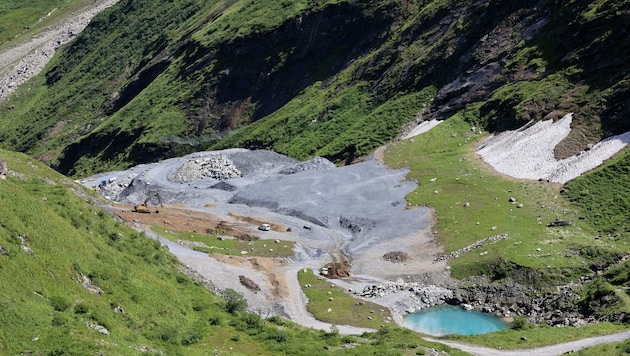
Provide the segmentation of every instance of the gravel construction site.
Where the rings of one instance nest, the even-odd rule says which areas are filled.
[[[322,158],[301,162],[273,152],[260,150],[231,149],[217,152],[201,152],[152,164],[137,166],[126,171],[110,172],[83,180],[84,185],[95,188],[114,203],[110,208],[114,214],[131,225],[162,241],[182,262],[207,280],[219,290],[230,288],[242,293],[248,300],[250,309],[265,315],[279,315],[306,326],[329,331],[331,325],[315,320],[306,310],[307,301],[297,280],[297,272],[302,269],[311,269],[348,290],[361,291],[367,286],[395,281],[399,283],[430,283],[437,279],[448,279],[447,262],[434,263],[434,259],[444,251],[435,243],[430,230],[432,213],[429,208],[408,206],[404,196],[416,188],[416,184],[405,179],[408,170],[394,170],[384,167],[376,157],[354,165],[339,167]],[[250,255],[247,249],[234,256],[200,252],[166,239],[155,232],[155,225],[170,231],[185,231],[203,234],[220,232],[220,238],[234,238],[247,234],[269,242],[270,248],[281,241],[291,241],[295,244],[293,256],[271,258]],[[402,295],[398,298],[383,298],[382,304],[391,309],[396,321],[411,307]],[[361,333],[364,329],[339,325],[339,331],[346,333]],[[260,290],[249,289],[239,276],[255,283]],[[144,204],[149,213],[134,212],[134,207]],[[263,224],[269,224],[269,232],[260,229]]]
[[[110,209],[116,216],[160,241],[188,267],[205,280],[218,292],[230,288],[242,293],[248,300],[250,309],[264,316],[279,315],[311,328],[329,330],[333,326],[317,320],[306,310],[307,300],[297,279],[298,270],[310,269],[360,298],[367,298],[390,309],[394,321],[402,325],[402,315],[440,302],[449,297],[450,275],[446,260],[437,258],[445,253],[432,236],[433,212],[427,207],[409,207],[404,197],[418,186],[405,178],[409,171],[388,169],[381,162],[382,149],[361,163],[340,167],[322,158],[301,162],[280,154],[263,150],[230,149],[216,152],[201,152],[152,164],[136,166],[126,171],[105,173],[82,180],[84,185],[95,188],[112,202]],[[593,147],[589,152],[561,161],[553,159],[553,148],[566,134],[572,116],[568,116],[551,126],[551,121],[490,137],[478,147],[480,156],[497,171],[519,178],[565,182],[596,166],[626,146],[630,133],[610,138]],[[294,244],[292,256],[272,257],[253,256],[247,248],[229,255],[194,251],[191,245],[179,244],[161,236],[157,227],[166,233],[174,231],[207,234],[222,239],[235,239],[246,235],[267,242],[270,251],[289,240]],[[426,132],[441,122],[427,122],[419,125],[407,138]],[[365,329],[338,325],[341,333],[362,333]],[[144,213],[138,212],[138,206],[144,207]]]

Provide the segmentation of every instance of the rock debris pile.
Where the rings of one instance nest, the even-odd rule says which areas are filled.
[[[211,178],[221,180],[237,177],[241,177],[242,173],[238,170],[232,161],[225,154],[216,154],[206,158],[190,160],[184,163],[170,178],[171,181],[180,182],[189,182],[206,178]]]
[[[100,193],[101,195],[111,197],[112,199],[119,196],[132,182],[138,175],[137,173],[133,173],[126,176],[120,178],[116,177],[109,178],[105,180],[105,184],[99,183]]]
[[[209,248],[207,249],[213,248],[213,246],[209,246],[206,244],[202,242],[197,241],[181,240],[177,240],[176,243],[183,246],[191,247],[191,248],[195,247],[204,248]]]
[[[433,306],[443,304],[448,300],[453,299],[453,291],[446,288],[433,285],[428,285],[415,282],[389,282],[384,284],[375,284],[366,286],[363,291],[358,293],[360,296],[368,298],[379,298],[388,297],[395,293],[409,293],[410,296],[403,298],[404,302],[401,306],[408,312],[412,312]]]
[[[452,258],[457,258],[460,254],[464,253],[469,252],[477,248],[488,245],[493,244],[499,241],[507,238],[509,236],[506,234],[498,234],[500,235],[495,235],[478,241],[470,245],[463,248],[438,257],[434,261],[434,263]]]
[[[335,164],[325,158],[319,157],[315,157],[308,161],[304,162],[300,162],[292,166],[288,167],[284,169],[279,172],[281,174],[292,174],[300,172],[309,171],[315,171],[319,170],[335,168]]]
[[[394,251],[384,254],[382,257],[383,260],[388,261],[394,263],[403,263],[411,259],[410,255],[404,252],[400,251]]]

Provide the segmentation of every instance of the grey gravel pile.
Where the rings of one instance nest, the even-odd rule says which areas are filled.
[[[281,174],[292,174],[300,172],[309,171],[314,171],[326,169],[331,169],[336,167],[332,162],[324,158],[320,157],[315,157],[308,161],[304,162],[300,162],[292,166],[288,167],[284,169],[279,172]]]
[[[211,178],[221,180],[237,177],[241,177],[242,173],[238,170],[232,161],[225,154],[217,154],[201,159],[197,159],[189,160],[183,164],[181,166],[170,178],[171,181],[180,182],[190,182],[206,178]]]
[[[100,195],[111,197],[113,199],[122,193],[122,191],[130,185],[133,180],[139,174],[135,173],[132,173],[123,177],[115,177],[106,179],[107,185],[100,185]]]

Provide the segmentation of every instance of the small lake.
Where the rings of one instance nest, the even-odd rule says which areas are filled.
[[[404,317],[404,322],[405,326],[413,330],[434,336],[439,336],[451,334],[466,335],[477,335],[506,329],[510,326],[496,316],[475,311],[468,311],[462,308],[453,306],[440,306],[426,309],[415,313],[409,314]]]

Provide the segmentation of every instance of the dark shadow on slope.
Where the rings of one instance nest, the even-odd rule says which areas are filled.
[[[113,103],[112,107],[107,110],[107,114],[111,115],[126,105],[152,83],[162,72],[168,68],[171,62],[167,60],[163,60],[158,62],[143,70],[138,74],[137,78],[124,87],[120,92],[119,96]]]
[[[75,167],[76,162],[83,157],[87,158],[100,156],[101,161],[106,161],[114,159],[120,153],[122,148],[131,146],[142,134],[143,128],[139,128],[131,132],[119,132],[115,135],[107,134],[99,134],[91,135],[67,146],[62,155],[59,164],[53,168],[63,174],[70,175],[76,174]]]
[[[334,75],[347,66],[351,60],[381,45],[386,39],[385,32],[394,20],[394,14],[387,11],[397,7],[389,4],[375,13],[369,14],[357,4],[342,3],[324,7],[321,11],[308,13],[298,18],[290,19],[273,31],[256,33],[245,38],[238,38],[217,48],[201,48],[193,43],[182,53],[189,65],[179,74],[183,78],[201,71],[212,62],[213,70],[204,74],[209,85],[195,100],[200,101],[213,100],[219,105],[227,105],[234,102],[251,102],[255,108],[250,120],[255,121],[277,110],[298,94],[302,90],[317,81],[322,81]],[[218,129],[233,128],[237,119],[223,121]]]

